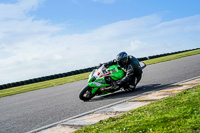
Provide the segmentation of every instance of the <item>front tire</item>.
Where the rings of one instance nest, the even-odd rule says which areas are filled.
[[[81,91],[79,95],[79,98],[84,101],[88,101],[89,100],[95,96],[95,94],[90,93],[92,92],[92,88],[88,86],[87,86],[85,87],[81,90]]]

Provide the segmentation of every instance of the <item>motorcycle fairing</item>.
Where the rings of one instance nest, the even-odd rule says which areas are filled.
[[[105,76],[109,75],[112,79],[116,81],[117,80],[121,79],[124,75],[124,71],[117,65],[113,65],[106,69],[104,65],[103,65],[98,69],[93,70],[91,74],[89,76],[88,82],[88,86],[89,86],[93,88],[92,93],[93,95],[99,88],[111,86],[110,84],[106,83]]]

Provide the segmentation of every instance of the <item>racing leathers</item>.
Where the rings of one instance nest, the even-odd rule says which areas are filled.
[[[136,86],[141,79],[142,75],[142,69],[139,63],[138,59],[133,56],[129,55],[128,57],[128,61],[127,61],[126,65],[120,67],[124,70],[125,74],[125,75],[118,84],[118,85],[122,87],[126,90],[130,91],[135,89]],[[117,64],[117,63],[116,59],[113,60],[106,63],[104,63],[104,65],[109,66]]]

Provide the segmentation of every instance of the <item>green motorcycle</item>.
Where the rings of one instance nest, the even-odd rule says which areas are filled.
[[[93,70],[89,76],[88,83],[88,85],[82,89],[79,95],[79,98],[84,101],[87,101],[94,97],[96,95],[102,95],[106,94],[120,90],[120,88],[117,84],[113,84],[115,81],[115,83],[120,81],[125,75],[124,71],[123,71],[119,65],[113,65],[107,68],[103,65],[100,68],[96,69]],[[145,63],[141,62],[140,63],[142,68],[146,66]]]

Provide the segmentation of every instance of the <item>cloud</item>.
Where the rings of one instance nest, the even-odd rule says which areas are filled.
[[[115,3],[117,1],[115,0],[93,0],[94,2],[98,2],[108,4]]]
[[[59,35],[60,31],[65,30],[60,24],[56,25],[52,25],[48,20],[35,20],[33,16],[29,16],[29,11],[36,9],[42,2],[38,0],[30,0],[30,2],[22,0],[14,4],[0,4],[0,29],[0,71],[1,75],[0,80],[0,84],[28,79],[53,74],[61,73],[73,70],[94,66],[102,62],[108,61],[114,58],[120,51],[125,51],[137,57],[149,56],[150,55],[191,48],[192,47],[199,47],[200,37],[200,15],[164,22],[162,20],[162,16],[155,14],[133,19],[121,21],[102,26],[91,31],[83,34]]]
[[[61,26],[59,25],[53,26],[46,20],[35,20],[34,17],[28,15],[28,11],[29,12],[37,7],[38,7],[39,4],[41,4],[42,0],[31,0],[27,1],[25,0],[21,0],[17,3],[13,4],[0,4],[0,37],[1,41],[0,43],[4,42],[5,39],[7,45],[20,40],[24,41],[24,39],[34,38],[36,39],[35,42],[39,36],[44,36],[52,33],[61,30]],[[12,37],[12,40],[9,38]]]
[[[144,43],[138,40],[133,40],[135,41],[131,41],[130,44],[130,50],[134,50],[133,51],[138,49],[142,47],[144,45],[146,45],[146,43]],[[128,49],[127,50],[128,52]]]
[[[46,61],[48,56],[52,53],[52,50],[48,50],[48,45],[51,40],[50,35],[54,34],[62,29],[62,25],[51,25],[48,21],[44,20],[35,20],[33,16],[29,16],[29,11],[36,9],[38,5],[42,3],[42,0],[31,0],[27,1],[25,0],[21,0],[16,3],[12,4],[0,4],[0,62],[0,72],[2,76],[0,79],[0,84],[13,81],[20,80],[36,76],[41,72],[43,67],[42,64]],[[60,59],[58,55],[53,55],[53,59],[57,60]]]
[[[26,16],[29,11],[32,10],[36,9],[40,3],[41,3],[45,0],[20,0],[16,3],[12,4],[0,4],[0,20],[3,20],[8,19],[6,20],[14,19],[18,19],[16,20],[22,19],[28,17]]]

